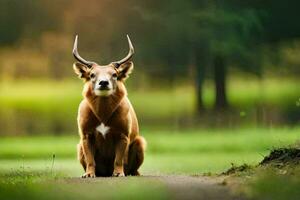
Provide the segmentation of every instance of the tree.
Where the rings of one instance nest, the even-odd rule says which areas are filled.
[[[215,105],[216,109],[225,109],[228,105],[226,90],[226,78],[228,65],[234,65],[243,69],[249,68],[250,64],[243,64],[249,61],[257,51],[252,51],[256,47],[254,41],[261,27],[256,12],[252,9],[235,10],[229,5],[220,1],[206,0],[208,1],[176,1],[171,4],[159,4],[159,9],[152,9],[157,2],[151,4],[150,9],[144,5],[141,9],[144,13],[143,16],[151,16],[146,19],[155,24],[159,24],[159,37],[152,38],[148,41],[158,40],[162,45],[158,45],[150,54],[158,56],[163,60],[170,60],[167,64],[172,66],[172,70],[182,71],[179,67],[187,66],[191,59],[196,67],[196,77],[197,107],[199,112],[204,108],[202,95],[203,89],[202,89],[204,80],[211,67],[213,68],[214,79],[215,83],[216,97]],[[153,44],[157,45],[157,41],[146,45],[151,47]],[[259,70],[259,67],[254,68]]]

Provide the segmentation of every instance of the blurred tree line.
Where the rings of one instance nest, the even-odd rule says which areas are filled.
[[[73,61],[71,53],[72,45],[75,33],[79,35],[79,48],[82,55],[101,64],[105,64],[123,57],[127,50],[125,35],[130,34],[136,50],[135,62],[138,69],[148,76],[173,85],[179,80],[192,78],[197,96],[197,108],[199,112],[206,109],[203,103],[203,83],[208,78],[214,80],[215,90],[215,103],[214,107],[218,110],[226,109],[228,105],[226,84],[229,72],[229,67],[262,76],[268,67],[281,66],[284,59],[284,66],[291,66],[288,71],[292,74],[299,73],[300,60],[297,56],[299,51],[300,22],[298,24],[300,2],[296,0],[279,1],[239,0],[198,0],[146,1],[130,0],[126,1],[116,0],[91,0],[87,2],[80,0],[0,0],[0,69],[2,80],[9,78],[51,78],[60,79],[72,76],[71,65]]]

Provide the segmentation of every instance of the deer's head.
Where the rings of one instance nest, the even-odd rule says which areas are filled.
[[[129,47],[129,51],[126,57],[118,61],[112,62],[107,65],[100,65],[95,62],[84,60],[79,54],[77,48],[78,40],[78,36],[75,37],[74,45],[73,50],[73,56],[78,61],[73,64],[73,68],[76,74],[82,79],[86,82],[88,82],[92,85],[93,91],[96,96],[108,96],[114,93],[116,89],[118,81],[122,82],[127,79],[129,75],[133,69],[133,63],[130,61],[134,53],[134,49],[130,39],[128,35],[127,36]]]

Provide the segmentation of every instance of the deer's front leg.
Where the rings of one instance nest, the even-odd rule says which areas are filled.
[[[86,178],[89,177],[94,178],[95,176],[95,165],[94,154],[94,150],[91,144],[91,142],[89,138],[90,137],[87,133],[86,135],[83,135],[81,140],[83,152],[85,158],[86,164],[86,170],[85,174],[83,174],[82,178]]]
[[[114,164],[114,169],[113,176],[125,176],[124,171],[124,162],[126,165],[126,163],[128,159],[127,157],[128,157],[129,138],[125,135],[122,135],[116,146],[116,154]]]

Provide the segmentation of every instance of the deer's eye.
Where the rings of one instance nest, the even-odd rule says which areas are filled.
[[[113,78],[117,78],[117,74],[115,73],[113,74],[112,75]]]
[[[90,76],[91,79],[95,78],[95,74],[93,73],[91,73]]]

